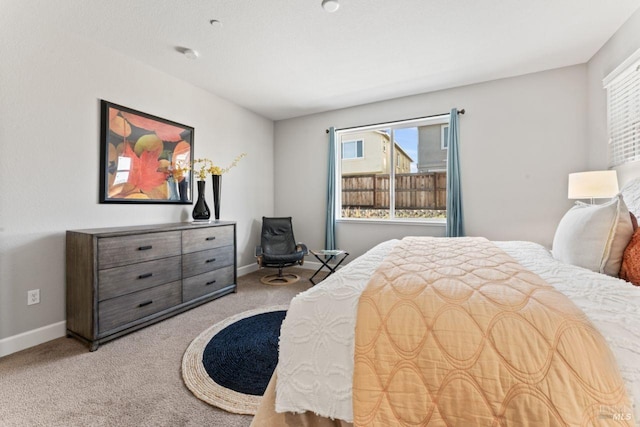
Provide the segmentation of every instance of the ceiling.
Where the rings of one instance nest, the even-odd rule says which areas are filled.
[[[342,0],[336,13],[324,12],[318,0],[45,0],[26,4],[38,4],[38,14],[61,24],[59,29],[72,32],[114,49],[271,119],[277,120],[404,96],[587,62],[640,5],[640,0]],[[198,60],[189,60],[177,48],[190,48],[199,51]],[[222,24],[216,27],[210,24],[213,18]]]

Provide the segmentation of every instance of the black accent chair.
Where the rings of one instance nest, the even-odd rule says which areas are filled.
[[[262,283],[273,285],[285,285],[293,283],[299,280],[300,276],[290,273],[283,274],[283,268],[297,265],[303,265],[305,255],[308,253],[307,246],[301,243],[296,243],[293,232],[291,217],[262,217],[261,245],[256,247],[255,255],[259,266],[264,267],[278,268],[278,273],[265,276],[260,279]]]

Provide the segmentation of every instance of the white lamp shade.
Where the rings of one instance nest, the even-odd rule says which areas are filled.
[[[575,173],[569,174],[568,189],[568,199],[584,199],[607,198],[615,196],[619,191],[618,187],[617,174],[615,170],[608,170],[604,171],[594,171]]]

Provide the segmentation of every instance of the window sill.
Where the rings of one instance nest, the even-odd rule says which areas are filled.
[[[446,219],[405,219],[397,218],[392,220],[390,219],[372,219],[350,218],[339,218],[335,220],[337,223],[364,224],[373,224],[396,225],[428,226],[442,227],[446,227]]]

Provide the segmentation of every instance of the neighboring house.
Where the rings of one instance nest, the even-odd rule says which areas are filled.
[[[443,124],[437,124],[426,126],[422,126],[418,128],[418,155],[417,168],[418,172],[435,172],[446,171],[447,146],[448,132],[449,126],[447,122]]]
[[[390,138],[387,133],[379,131],[362,131],[341,136],[342,150],[341,156],[342,160],[342,175],[374,174],[390,174],[390,169],[389,160]],[[413,160],[396,142],[395,146],[393,163],[396,165],[395,173],[410,173],[410,168]]]

